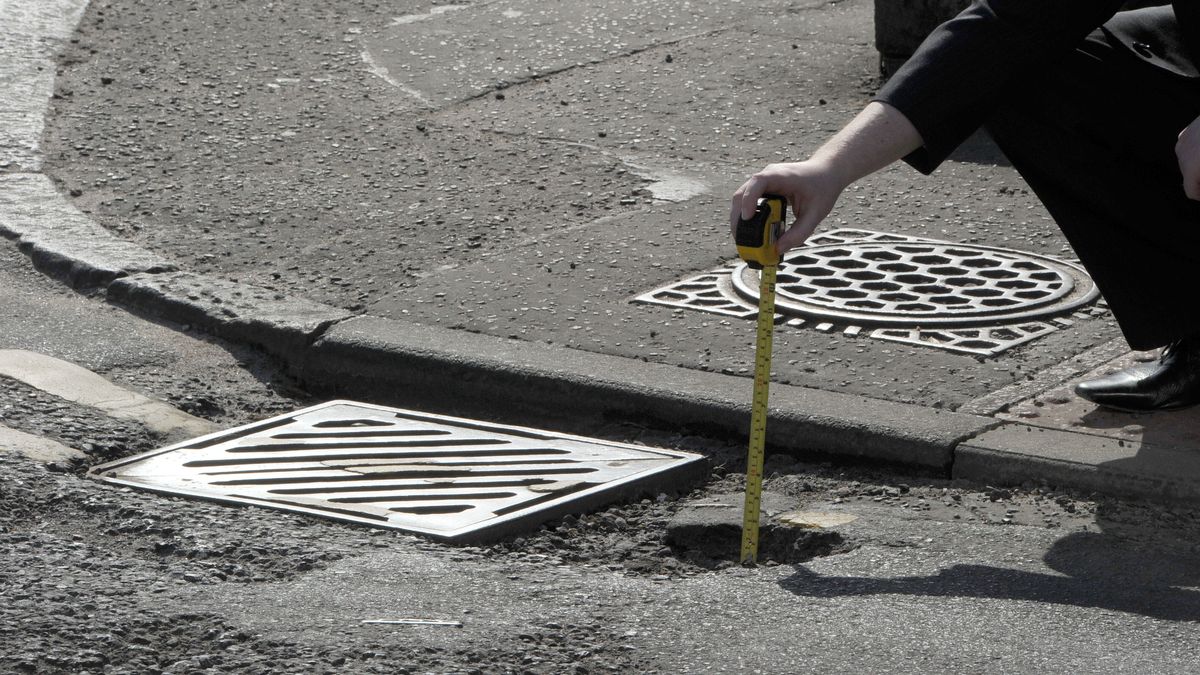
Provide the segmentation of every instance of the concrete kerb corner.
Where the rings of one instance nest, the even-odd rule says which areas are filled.
[[[109,232],[70,203],[47,176],[41,173],[40,139],[54,83],[54,57],[62,42],[71,37],[89,3],[85,0],[0,0],[0,9],[7,22],[0,30],[0,97],[14,103],[0,112],[0,236],[13,240],[38,270],[76,289],[108,291],[110,300],[155,317],[199,325],[216,335],[259,346],[287,361],[297,361],[313,339],[329,326],[352,315],[348,312],[307,300],[290,301],[266,289],[180,272],[176,263]]]
[[[174,263],[129,241],[116,237],[70,204],[46,176],[39,174],[0,174],[0,235],[13,240],[39,271],[78,290],[105,290],[110,301],[147,316],[202,327],[211,334],[256,346],[291,363],[300,360],[308,345],[329,326],[353,315],[347,311],[303,299],[290,299],[267,289],[182,271]]]
[[[114,279],[107,287],[108,300],[142,314],[198,327],[213,335],[237,342],[256,346],[281,359],[293,372],[304,359],[305,352],[315,339],[331,326],[352,316],[351,312],[303,298],[290,298],[269,289],[187,272],[139,273]]]
[[[77,289],[104,287],[118,277],[141,272],[153,273],[174,271],[178,268],[174,263],[133,243],[114,236],[69,203],[58,191],[49,178],[41,174],[0,174],[0,235],[16,241],[20,250],[27,255],[38,270]]]

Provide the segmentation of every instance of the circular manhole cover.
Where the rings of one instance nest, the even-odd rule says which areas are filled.
[[[849,242],[800,248],[789,252],[780,266],[777,281],[777,309],[780,313],[869,325],[912,326],[998,324],[1067,311],[1096,299],[1098,292],[1090,277],[1078,266],[1036,254],[984,246],[938,242]],[[732,280],[738,293],[758,303],[758,273],[743,264],[733,271]]]

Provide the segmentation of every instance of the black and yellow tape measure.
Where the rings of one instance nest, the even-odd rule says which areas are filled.
[[[760,284],[753,393],[740,560],[743,565],[756,564],[758,550],[766,426],[768,414],[768,395],[771,367],[775,303],[775,289],[777,269],[780,259],[776,244],[785,229],[786,201],[782,196],[767,194],[760,199],[754,216],[749,219],[739,219],[735,233],[735,242],[739,256],[752,268],[760,270]]]

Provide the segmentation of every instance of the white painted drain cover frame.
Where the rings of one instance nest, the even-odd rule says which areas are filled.
[[[170,494],[270,507],[402,530],[453,541],[490,539],[531,526],[567,512],[578,512],[620,499],[625,495],[688,486],[702,468],[700,455],[347,401],[334,401],[94,467],[89,475],[107,482]]]

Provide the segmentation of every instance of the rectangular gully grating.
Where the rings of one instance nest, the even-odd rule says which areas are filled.
[[[564,513],[582,511],[633,494],[688,485],[703,470],[699,455],[346,401],[333,401],[260,422],[213,434],[93,468],[90,475],[107,482],[166,493],[270,507],[418,533],[442,540],[471,541],[493,538],[549,520]]]

